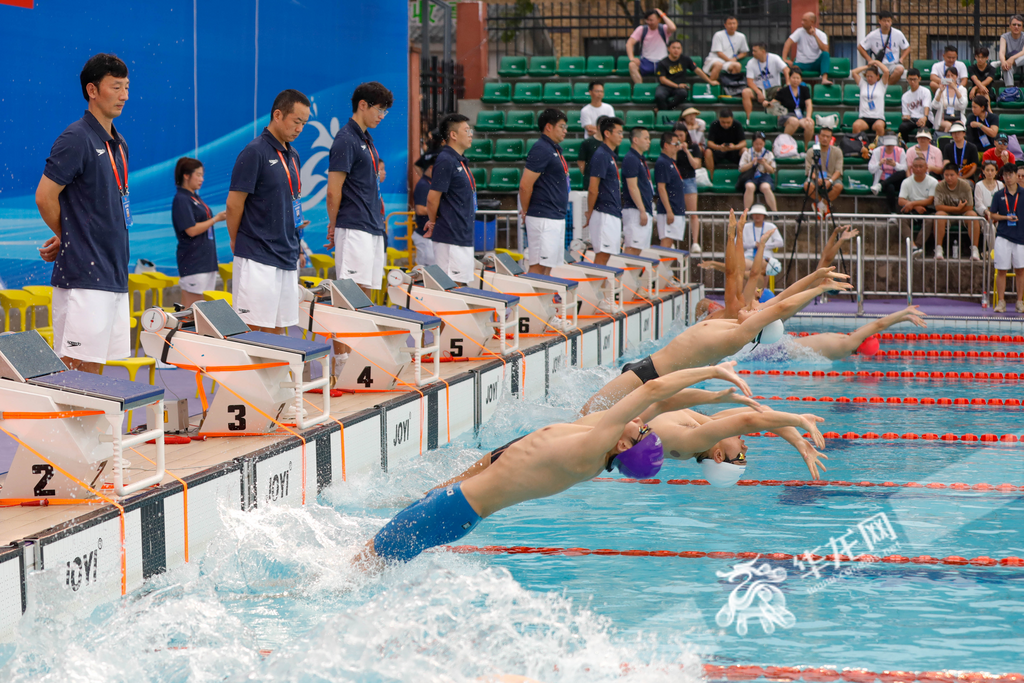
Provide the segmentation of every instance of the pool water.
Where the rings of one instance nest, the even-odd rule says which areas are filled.
[[[755,566],[787,571],[785,579],[773,583],[793,618],[765,624],[751,617],[746,635],[715,620],[738,584],[723,577],[744,560],[678,557],[428,552],[407,565],[368,578],[350,569],[350,559],[384,522],[434,484],[461,471],[487,450],[545,424],[573,419],[575,409],[619,370],[600,368],[568,371],[543,405],[504,398],[504,407],[476,434],[380,473],[355,477],[324,492],[315,505],[223,513],[226,525],[202,559],[150,581],[131,598],[79,615],[46,571],[31,578],[35,599],[16,641],[0,647],[0,680],[31,681],[468,681],[498,673],[528,675],[542,681],[698,681],[701,663],[838,667],[914,671],[952,669],[1004,673],[1024,669],[1024,567],[866,564],[843,576],[830,561],[800,568],[793,560],[758,559]],[[834,537],[856,542],[852,555],[871,551],[857,525],[884,512],[895,538],[877,540],[876,554],[979,557],[1024,556],[1024,493],[895,487],[746,486],[723,490],[666,482],[701,477],[695,464],[668,461],[654,484],[593,481],[546,500],[531,501],[494,514],[461,542],[475,546],[517,546],[655,551],[714,551],[829,555]],[[821,414],[823,431],[1024,434],[1023,408],[785,401],[785,397],[1022,397],[1019,382],[750,375],[745,377],[772,408]],[[1024,483],[1024,444],[828,439],[825,479],[859,482]],[[784,363],[741,360],[747,370],[1022,372],[1024,364],[1016,360],[858,359],[833,363],[805,355]],[[810,479],[802,459],[781,439],[750,437],[746,480]],[[625,360],[652,352],[650,343]]]

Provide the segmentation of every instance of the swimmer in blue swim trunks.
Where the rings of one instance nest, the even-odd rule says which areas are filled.
[[[551,496],[614,468],[629,477],[648,478],[658,473],[665,455],[659,436],[639,418],[652,404],[669,399],[691,384],[712,379],[721,379],[734,383],[745,395],[750,396],[749,386],[734,372],[734,362],[669,373],[642,386],[607,410],[593,413],[573,422],[546,426],[508,445],[498,459],[476,476],[436,489],[401,512],[379,531],[353,562],[367,569],[379,568],[385,562],[409,561],[428,548],[451,543],[465,536],[483,519],[502,509],[529,500]]]

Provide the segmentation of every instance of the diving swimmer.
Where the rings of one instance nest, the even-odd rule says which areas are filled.
[[[915,305],[866,324],[849,334],[839,333],[821,333],[806,337],[792,338],[792,342],[807,348],[831,360],[842,360],[855,352],[870,356],[878,352],[879,346],[878,340],[874,336],[901,322],[908,321],[918,327],[927,328],[927,324],[922,319],[926,314]]]

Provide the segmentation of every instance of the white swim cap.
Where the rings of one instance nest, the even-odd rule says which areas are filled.
[[[769,257],[766,262],[766,274],[769,276],[776,276],[781,272],[782,268],[781,263],[777,259],[773,257]]]
[[[784,337],[785,330],[784,325],[781,320],[775,320],[764,327],[755,338],[753,342],[765,345],[775,343]]]
[[[745,471],[747,465],[740,465],[724,462],[718,463],[712,457],[707,457],[700,463],[704,477],[712,487],[723,488],[728,487],[736,484]]]

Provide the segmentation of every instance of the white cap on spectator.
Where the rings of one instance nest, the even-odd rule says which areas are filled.
[[[761,204],[754,204],[748,211],[748,215],[753,215],[758,214],[763,215],[767,215],[766,207]]]
[[[931,133],[923,128],[918,130],[915,136],[917,138],[926,138],[930,140],[932,139]]]
[[[950,130],[951,133],[956,132],[966,132],[964,125],[960,122],[956,122],[951,125]]]
[[[882,137],[882,144],[886,146],[894,146],[898,144],[898,138],[894,135],[889,134]]]

